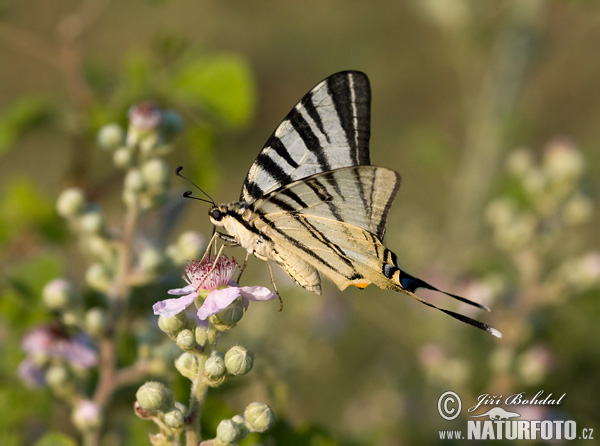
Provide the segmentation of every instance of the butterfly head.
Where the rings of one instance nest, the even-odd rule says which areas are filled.
[[[227,215],[227,205],[215,205],[210,208],[208,213],[211,223],[216,226],[223,226],[223,220]]]

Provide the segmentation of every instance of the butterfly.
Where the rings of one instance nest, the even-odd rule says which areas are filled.
[[[383,244],[387,216],[400,185],[400,175],[391,169],[370,165],[369,145],[371,92],[367,75],[358,71],[342,71],[334,74],[319,83],[296,104],[264,145],[245,178],[239,200],[228,204],[213,205],[208,212],[213,226],[224,228],[226,232],[215,234],[232,245],[238,245],[261,260],[277,263],[300,287],[321,294],[321,276],[327,277],[342,290],[351,285],[362,289],[371,283],[383,289],[403,292],[428,306],[439,310],[456,319],[500,337],[500,332],[486,324],[459,313],[438,307],[414,294],[419,287],[440,292],[460,301],[490,311],[486,306],[462,297],[442,291],[400,268],[396,255]]]

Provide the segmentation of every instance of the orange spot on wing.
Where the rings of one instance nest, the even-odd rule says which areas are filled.
[[[363,289],[367,287],[370,283],[366,282],[358,282],[351,284],[358,288],[361,289]]]

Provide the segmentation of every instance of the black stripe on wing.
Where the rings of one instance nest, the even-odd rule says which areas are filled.
[[[334,100],[335,108],[350,145],[352,159],[356,161],[354,165],[370,165],[370,160],[368,147],[370,134],[370,88],[368,78],[363,72],[348,71],[331,76],[327,80],[329,91]],[[357,92],[361,92],[360,98],[356,96]]]
[[[365,74],[355,71],[345,71],[333,75],[320,83],[307,94],[290,112],[268,140],[250,169],[245,179],[239,201],[251,203],[262,196],[291,182],[319,173],[343,167],[370,164],[368,144],[370,132],[370,88],[368,79]],[[280,169],[272,168],[273,164],[279,165]]]

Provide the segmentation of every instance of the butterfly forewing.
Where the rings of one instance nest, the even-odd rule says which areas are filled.
[[[366,75],[356,71],[347,71],[334,74],[314,87],[292,110],[269,139],[251,167],[245,179],[240,197],[240,201],[249,203],[291,182],[322,172],[344,167],[369,164],[370,88]]]

